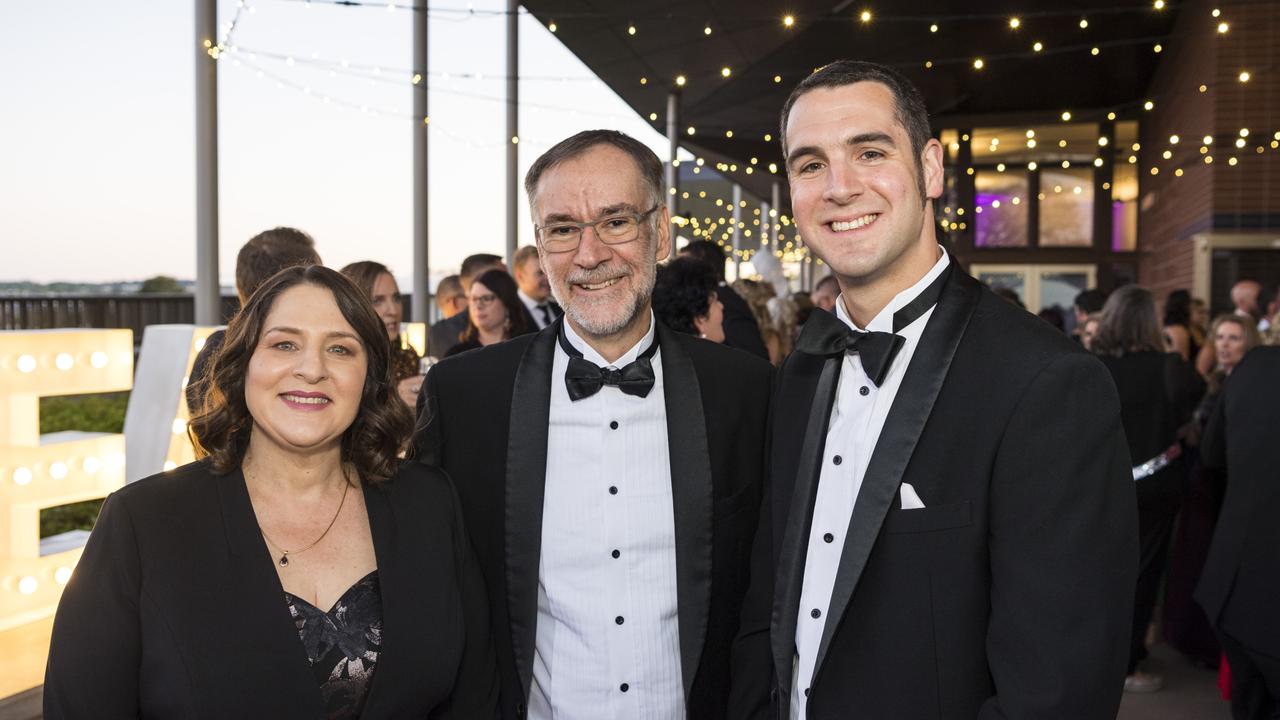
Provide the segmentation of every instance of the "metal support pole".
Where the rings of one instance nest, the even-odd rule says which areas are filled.
[[[195,73],[196,163],[196,260],[195,323],[199,325],[218,325],[222,322],[219,274],[218,225],[218,144],[217,91],[217,21],[216,0],[195,0],[196,56]]]
[[[739,253],[742,249],[742,231],[740,227],[741,217],[742,187],[735,182],[732,186],[732,200],[733,204],[732,211],[733,228],[732,239],[734,253],[735,281],[741,277],[741,258]]]
[[[413,164],[413,280],[411,318],[414,322],[431,322],[429,243],[429,210],[428,203],[429,167],[428,53],[428,0],[418,0],[418,11],[413,14],[413,71],[419,81],[413,86],[413,142],[412,146]]]
[[[519,183],[518,177],[519,105],[519,41],[518,26],[520,5],[518,0],[507,0],[507,38],[506,61],[507,75],[506,88],[507,94],[506,117],[507,143],[506,172],[506,260],[508,267],[514,271],[514,259],[518,242],[517,222]]]
[[[672,218],[679,214],[679,176],[677,163],[679,144],[679,116],[680,96],[678,92],[672,91],[668,96],[666,121],[667,125],[667,135],[669,143],[669,156],[666,168],[667,199],[666,205],[669,214]],[[670,257],[675,257],[676,249],[674,235],[671,244]]]

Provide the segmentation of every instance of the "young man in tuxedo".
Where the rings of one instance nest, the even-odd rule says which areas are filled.
[[[780,375],[774,408],[769,485],[740,641],[746,662],[736,673],[734,716],[827,720],[855,717],[902,720],[1044,719],[1114,720],[1122,691],[1137,558],[1136,507],[1116,392],[1104,366],[1034,316],[995,296],[961,270],[936,241],[932,201],[943,189],[942,148],[932,139],[920,92],[891,68],[843,60],[813,73],[797,87],[783,109],[782,136],[794,215],[807,245],[832,268],[842,291],[833,314],[813,312]]]
[[[544,329],[564,312],[551,296],[550,284],[542,267],[536,246],[522,246],[515,254],[513,260],[513,276],[518,288],[517,294],[525,309],[526,327],[536,330]]]
[[[502,688],[502,717],[577,720],[639,718],[726,719],[731,645],[737,628],[761,497],[772,368],[758,358],[658,326],[650,307],[658,259],[668,256],[671,241],[660,160],[645,146],[620,132],[582,132],[555,145],[531,166],[526,181],[541,261],[565,315],[545,329],[443,361],[428,373],[416,447],[420,460],[444,467],[457,483],[466,521],[487,581]]]
[[[1280,347],[1258,347],[1249,352],[1230,374],[1200,446],[1205,466],[1227,469],[1227,485],[1221,513],[1195,596],[1219,634],[1230,667],[1232,717],[1236,720],[1270,720],[1280,716],[1280,572],[1280,457],[1280,446],[1275,440],[1280,419]]]

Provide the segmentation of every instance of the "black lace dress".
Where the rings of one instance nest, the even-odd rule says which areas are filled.
[[[306,601],[286,592],[285,598],[297,628],[313,673],[319,686],[328,720],[353,720],[360,717],[379,656],[382,640],[382,613],[379,581],[376,569],[357,582],[343,594],[328,612],[321,611]]]

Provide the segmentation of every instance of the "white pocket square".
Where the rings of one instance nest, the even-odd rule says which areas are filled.
[[[903,482],[900,487],[900,506],[902,510],[923,509],[925,506],[911,484]]]

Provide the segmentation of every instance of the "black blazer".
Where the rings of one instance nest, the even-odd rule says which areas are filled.
[[[1114,720],[1122,691],[1138,555],[1134,490],[1115,388],[1103,365],[1039,319],[994,295],[954,266],[917,348],[870,460],[848,527],[817,662],[807,701],[809,719],[846,718],[854,707],[860,717],[901,720],[961,720],[1011,718]],[[787,718],[791,696],[797,615],[813,505],[841,357],[821,357],[795,352],[780,371],[772,425],[771,476],[753,563],[753,582],[744,611],[740,656],[751,659],[735,672],[734,718]],[[902,511],[898,497],[901,482],[911,483],[927,507]],[[813,312],[804,331],[840,322],[834,314]]]
[[[259,718],[316,720],[324,716],[320,694],[239,471],[218,477],[204,460],[127,485],[109,497],[56,612],[44,689],[44,716],[50,720],[140,718]],[[456,496],[447,477],[438,470],[407,462],[395,478],[364,492],[378,565],[384,626],[383,645],[362,718],[484,718],[496,715],[497,684],[481,579],[462,526]]]
[[[717,297],[723,305],[723,317],[722,324],[725,336],[725,345],[749,352],[765,360],[769,360],[768,350],[764,345],[760,329],[748,304],[729,285],[722,283],[716,289]]]
[[[751,541],[756,526],[765,460],[764,451],[772,367],[752,356],[657,326],[664,383],[675,516],[677,594],[681,661],[688,716],[700,720],[724,718],[729,685],[729,653],[746,587]],[[443,361],[431,369],[424,386],[425,404],[416,441],[422,461],[442,465],[456,479],[464,513],[489,589],[494,638],[502,686],[502,717],[523,718],[531,684],[537,616],[537,595],[551,384],[554,353],[561,320],[535,335],[522,336]]]
[[[453,346],[460,342],[459,337],[467,329],[469,322],[469,312],[465,310],[453,316],[438,321],[429,328],[428,334],[426,355],[438,358],[443,358]]]
[[[1280,425],[1280,347],[1259,347],[1249,352],[1225,381],[1222,397],[1212,415],[1201,448],[1203,462],[1208,466],[1227,469],[1226,495],[1195,597],[1213,623],[1249,648],[1273,656],[1280,656],[1280,537],[1280,443],[1276,443],[1276,430]]]

